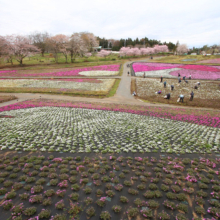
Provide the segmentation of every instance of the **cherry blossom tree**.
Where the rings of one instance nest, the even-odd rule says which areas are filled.
[[[154,51],[155,53],[164,52],[169,52],[168,47],[167,45],[155,45],[154,47]]]
[[[183,54],[188,52],[188,48],[186,44],[179,44],[176,51],[177,51],[177,54]]]
[[[4,53],[5,57],[12,61],[14,57],[17,61],[18,61],[20,65],[23,65],[23,59],[29,55],[31,54],[33,55],[40,52],[40,51],[36,46],[32,45],[30,40],[28,37],[20,35],[10,35],[12,36],[7,36],[5,37],[6,43],[4,49]]]
[[[128,55],[128,53],[130,49],[130,47],[122,47],[119,52],[120,56],[124,56]]]
[[[102,50],[96,54],[98,55],[96,56],[104,57],[109,56],[107,55],[111,54],[111,51],[103,50]]]

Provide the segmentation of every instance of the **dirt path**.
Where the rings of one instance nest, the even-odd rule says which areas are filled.
[[[14,95],[19,98],[18,99],[2,103],[0,103],[0,107],[25,101],[25,100],[36,99],[44,99],[69,101],[74,102],[72,101],[85,102],[108,103],[121,104],[126,104],[143,106],[166,107],[182,108],[195,109],[200,109],[201,111],[201,108],[189,107],[185,106],[179,106],[166,104],[162,104],[156,103],[158,104],[144,102],[141,100],[135,98],[131,95],[130,91],[131,79],[133,77],[127,75],[128,70],[130,73],[130,68],[127,67],[127,64],[132,62],[128,62],[124,64],[124,69],[123,73],[121,77],[121,81],[119,85],[118,89],[116,93],[113,97],[100,99],[98,98],[76,97],[67,96],[61,95],[52,95],[48,94],[32,93],[10,93],[10,94],[10,95]],[[207,108],[202,108],[204,110],[213,110],[217,111],[219,110]],[[0,93],[2,95],[8,95],[9,93],[4,93]],[[148,60],[150,59],[146,60],[144,61],[150,61]]]

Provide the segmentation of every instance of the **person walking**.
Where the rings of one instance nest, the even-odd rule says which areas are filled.
[[[174,89],[174,85],[171,85],[171,91],[175,90]]]
[[[180,73],[178,73],[178,77],[180,77]]]
[[[191,75],[190,73],[189,80],[191,80]]]
[[[193,101],[194,94],[193,91],[190,93],[190,101]]]
[[[163,81],[163,77],[161,75],[161,83]]]
[[[179,97],[180,99],[180,103],[182,100],[182,104],[184,100],[184,95],[181,94]]]
[[[166,81],[164,81],[164,88],[166,88]]]
[[[144,73],[144,79],[145,77],[145,71]]]

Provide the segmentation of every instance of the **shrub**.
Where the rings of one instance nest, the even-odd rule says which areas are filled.
[[[56,186],[58,183],[58,179],[51,179],[50,182],[51,187],[52,186]]]
[[[174,193],[177,193],[181,191],[180,187],[176,185],[172,185],[171,188]]]
[[[175,200],[176,198],[176,194],[174,193],[168,192],[167,194],[166,192],[166,196],[168,199]]]
[[[41,203],[43,199],[43,198],[42,194],[38,195],[34,195],[30,196],[29,201],[31,203]]]
[[[60,197],[64,197],[64,196],[66,192],[66,190],[57,190],[56,193],[56,195]]]
[[[115,194],[113,190],[107,190],[106,193],[107,196],[112,198]]]
[[[149,184],[149,189],[153,190],[157,190],[158,188],[159,187],[155,184]]]
[[[139,211],[137,208],[129,208],[127,211],[128,216],[130,217],[134,217],[138,215]]]
[[[196,206],[195,208],[195,212],[198,214],[202,214],[203,215],[206,213],[204,208],[200,207],[201,206]]]
[[[6,200],[10,199],[15,198],[17,194],[16,192],[12,191],[5,194],[5,199],[8,199]]]
[[[140,199],[141,198],[138,198],[134,200],[134,204],[139,207],[145,206],[146,204],[146,202],[145,201]]]
[[[30,191],[32,187],[32,186],[28,184],[24,186],[24,188],[26,191]]]
[[[177,214],[175,219],[178,220],[187,220],[189,219],[182,214],[180,213],[178,214]]]
[[[122,207],[118,205],[114,205],[112,208],[112,209],[115,213],[119,213],[121,211]]]
[[[65,207],[64,202],[65,201],[62,200],[58,201],[55,205],[56,209],[63,209]]]
[[[77,193],[71,193],[69,196],[72,200],[77,201],[79,198],[79,194]]]
[[[159,207],[159,203],[157,201],[153,200],[148,200],[150,201],[146,202],[147,206],[151,208],[152,209],[157,209]]]
[[[177,194],[176,198],[180,201],[186,201],[187,199],[185,194],[184,193],[181,193]]]
[[[93,201],[93,199],[89,197],[87,197],[84,201],[86,204],[87,205],[91,204]]]
[[[100,215],[100,218],[104,220],[110,220],[111,218],[111,216],[109,212],[107,211],[102,211]]]
[[[31,189],[31,193],[34,194],[38,193],[43,191],[43,186],[39,185],[35,186],[34,185]]]
[[[47,218],[49,218],[51,214],[51,211],[46,209],[47,210],[43,209],[42,209],[38,216],[40,219]]]
[[[48,206],[52,204],[52,201],[50,197],[46,198],[45,198],[42,203],[44,206]]]
[[[101,207],[104,207],[106,203],[106,197],[102,197],[96,201],[96,204]]]
[[[20,199],[23,200],[27,200],[29,198],[29,194],[27,193],[22,193],[24,194],[19,194]]]
[[[37,208],[35,207],[28,207],[30,208],[26,208],[23,212],[25,215],[30,216],[35,214],[37,210]]]
[[[163,203],[166,208],[170,208],[168,209],[174,210],[176,207],[175,203],[167,200],[165,200],[164,203]]]
[[[145,198],[146,197],[148,199],[154,198],[155,196],[155,192],[153,191],[147,190],[149,191],[147,191],[143,194]]]
[[[95,211],[94,207],[90,207],[86,209],[86,213],[89,217],[89,218],[93,216],[95,216],[96,211]]]
[[[140,211],[143,216],[148,219],[151,218],[153,218],[153,213],[151,209],[145,209],[147,208],[143,209]]]
[[[182,203],[181,203],[176,206],[178,210],[180,210],[186,213],[188,212],[188,206]]]
[[[129,194],[136,195],[139,193],[138,190],[137,190],[130,188],[129,187],[128,192]]]
[[[128,198],[124,196],[120,196],[120,202],[124,203],[128,203],[129,202]]]
[[[164,185],[166,184],[161,184],[161,190],[165,191],[165,192],[169,190],[169,186]]]
[[[170,219],[170,215],[167,213],[163,211],[158,214],[159,219],[164,220],[169,220]]]
[[[0,206],[2,206],[4,210],[8,210],[11,209],[11,208],[13,205],[11,198],[10,200],[5,200]]]

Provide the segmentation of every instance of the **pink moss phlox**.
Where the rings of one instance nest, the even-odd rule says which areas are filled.
[[[75,69],[66,71],[54,72],[39,73],[31,74],[18,73],[15,71],[8,71],[4,72],[0,71],[0,78],[1,76],[8,77],[8,76],[15,77],[52,77],[56,76],[57,77],[61,77],[66,76],[64,77],[73,76],[83,76],[79,74],[81,73],[79,72],[88,71],[94,71],[98,70],[103,71],[119,71],[119,69],[120,65],[116,64],[112,64],[114,65],[105,65],[99,66],[87,67],[79,69]]]

